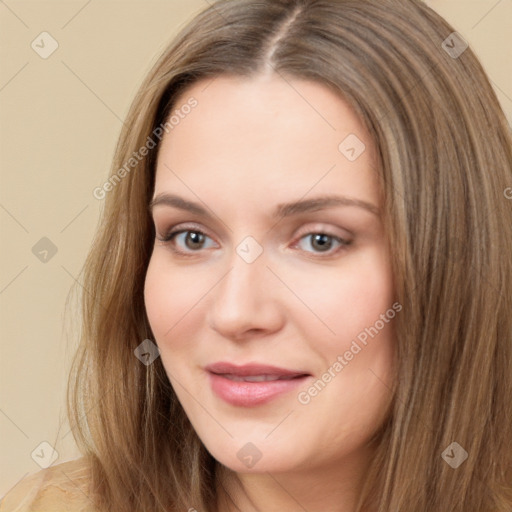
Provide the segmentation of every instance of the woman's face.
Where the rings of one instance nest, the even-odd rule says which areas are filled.
[[[392,396],[393,318],[402,307],[393,301],[392,277],[380,201],[372,140],[348,105],[330,90],[316,82],[274,77],[246,79],[222,76],[195,84],[181,95],[174,110],[189,102],[196,107],[182,109],[163,139],[158,158],[152,210],[157,238],[146,275],[145,298],[148,318],[169,380],[199,437],[216,460],[238,472],[296,471],[331,466],[345,460],[360,460],[366,452],[365,444],[383,421]],[[170,241],[159,241],[171,231],[178,231]]]

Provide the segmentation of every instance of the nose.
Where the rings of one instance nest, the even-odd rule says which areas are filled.
[[[233,257],[229,260],[230,265],[229,270],[214,289],[207,314],[209,326],[223,337],[238,341],[253,337],[261,337],[278,331],[282,326],[285,318],[283,302],[280,298],[283,286],[272,271],[267,266],[268,262],[264,251],[255,261],[248,263],[233,250]]]

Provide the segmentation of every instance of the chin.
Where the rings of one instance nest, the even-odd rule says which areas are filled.
[[[251,474],[265,473],[269,472],[276,473],[281,473],[296,470],[301,466],[302,461],[297,458],[297,453],[300,447],[287,446],[285,449],[279,449],[270,443],[263,447],[262,444],[248,442],[244,443],[233,441],[229,447],[221,447],[217,445],[215,450],[208,450],[217,461],[231,470],[238,473]],[[307,460],[303,463],[307,466]]]

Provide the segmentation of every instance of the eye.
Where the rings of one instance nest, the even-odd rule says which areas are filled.
[[[166,234],[160,241],[170,245],[172,250],[180,254],[187,255],[194,252],[198,252],[203,249],[207,248],[209,247],[204,245],[206,240],[214,241],[210,237],[200,230],[196,229],[177,229]]]
[[[183,256],[193,256],[200,253],[204,249],[215,247],[215,242],[204,232],[194,226],[181,226],[171,230],[159,240],[170,247],[173,252]],[[301,236],[292,248],[298,247],[300,250],[314,254],[320,257],[325,256],[332,256],[351,244],[352,242],[330,233],[322,231],[308,232]]]
[[[306,244],[302,243],[301,249],[310,252],[304,246],[313,248],[313,252],[320,253],[328,253],[331,255],[336,253],[343,248],[350,245],[352,242],[331,234],[322,232],[311,232],[301,237],[296,245],[301,245],[301,241],[310,240]],[[337,249],[331,250],[337,245]]]

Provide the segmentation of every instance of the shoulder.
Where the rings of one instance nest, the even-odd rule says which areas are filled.
[[[75,460],[61,463],[27,476],[15,485],[0,501],[0,512],[94,512],[90,489],[90,465],[86,456]]]

